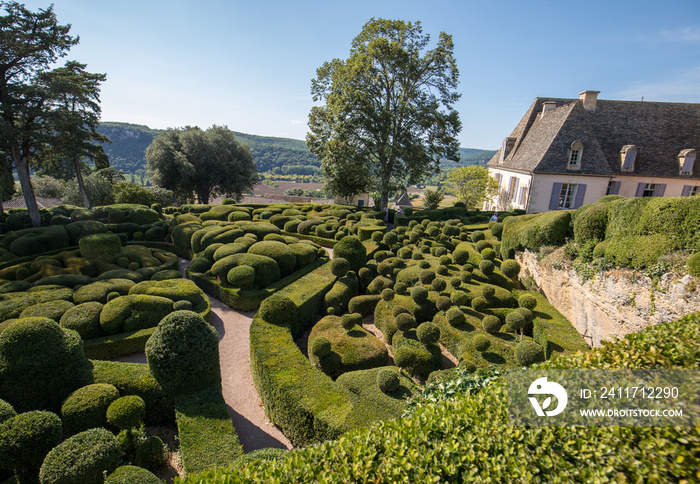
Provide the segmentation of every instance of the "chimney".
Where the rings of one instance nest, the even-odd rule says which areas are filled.
[[[541,117],[543,117],[544,116],[546,112],[555,108],[556,106],[556,102],[554,101],[544,101],[543,106],[542,112],[541,113]]]
[[[580,93],[580,98],[583,102],[583,106],[585,110],[595,110],[598,95],[600,91],[587,90]]]

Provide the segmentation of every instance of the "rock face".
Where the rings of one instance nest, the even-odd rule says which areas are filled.
[[[671,274],[665,274],[656,284],[650,277],[627,270],[612,270],[585,281],[572,269],[556,269],[549,264],[539,262],[536,255],[527,251],[516,256],[521,266],[528,271],[547,298],[574,326],[591,346],[599,346],[601,342],[639,331],[647,326],[673,320],[700,309],[700,290],[697,278],[687,275],[676,282]]]

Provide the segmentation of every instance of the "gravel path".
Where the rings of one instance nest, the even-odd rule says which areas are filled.
[[[219,353],[224,400],[245,452],[271,447],[291,449],[292,445],[279,429],[270,422],[265,413],[264,408],[254,385],[250,366],[249,347],[249,329],[254,312],[243,312],[231,309],[220,301],[209,296],[212,308],[211,321],[219,336]],[[117,361],[146,363],[145,353],[138,353],[118,358]],[[183,273],[189,261],[180,258],[180,269]]]

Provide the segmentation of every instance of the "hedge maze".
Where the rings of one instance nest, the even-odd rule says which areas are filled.
[[[685,219],[676,222],[677,234],[661,234],[663,222],[676,202],[631,202],[610,198],[575,211],[502,218],[497,222],[487,222],[489,216],[460,207],[392,216],[394,228],[389,231],[380,212],[337,205],[300,204],[188,206],[176,207],[118,205],[87,210],[64,205],[42,212],[43,227],[26,229],[27,217],[22,211],[0,217],[0,385],[0,467],[19,482],[104,482],[153,482],[168,453],[161,439],[144,431],[143,424],[177,423],[183,465],[187,474],[247,461],[222,399],[217,333],[209,324],[211,308],[207,293],[235,309],[258,309],[250,328],[251,367],[255,384],[269,417],[297,447],[357,433],[375,423],[401,417],[429,381],[437,382],[537,364],[555,364],[589,351],[581,335],[537,292],[528,291],[520,284],[520,266],[513,258],[515,251],[575,241],[592,253],[622,262],[620,248],[632,237],[660,239],[629,259],[629,266],[664,254],[658,247],[684,248],[697,244],[697,234]],[[149,365],[110,362],[112,357],[145,351]],[[190,259],[184,280],[178,270],[178,256]],[[280,452],[261,452],[261,458],[279,459]],[[697,203],[682,207],[691,214],[697,213]]]

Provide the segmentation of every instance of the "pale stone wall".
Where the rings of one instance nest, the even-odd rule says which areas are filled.
[[[637,275],[630,271],[610,271],[585,282],[572,270],[555,269],[549,264],[538,262],[536,255],[526,251],[515,256],[522,267],[521,278],[527,269],[548,299],[574,326],[591,346],[599,346],[601,342],[638,331],[650,325],[673,320],[700,309],[700,281],[687,275],[676,281],[671,274],[666,274],[655,286],[649,277]]]

